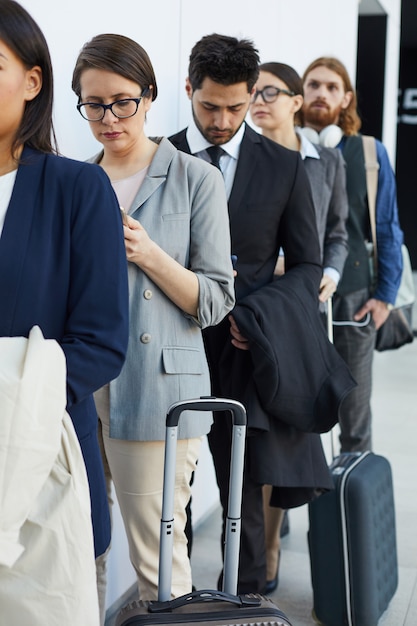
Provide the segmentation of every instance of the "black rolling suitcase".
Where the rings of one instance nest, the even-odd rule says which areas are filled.
[[[326,493],[309,504],[309,525],[308,538],[313,596],[313,615],[319,623],[325,626],[376,626],[380,617],[387,607],[397,588],[398,576],[394,499],[391,467],[387,459],[371,452],[334,454],[334,429],[330,432],[332,459],[330,468],[335,490]],[[333,342],[333,326],[332,303],[329,299],[327,320],[329,340]]]
[[[200,626],[205,624],[213,626],[246,625],[291,626],[285,614],[269,599],[257,594],[236,595],[240,539],[242,486],[246,429],[246,413],[243,405],[236,401],[210,397],[205,397],[176,403],[169,408],[166,423],[166,438],[163,497],[159,563],[158,601],[135,601],[122,608],[116,620],[116,626],[157,626],[181,624]],[[211,590],[199,590],[170,601],[172,566],[174,493],[177,434],[180,415],[185,410],[218,411],[231,412],[233,423],[229,496],[225,538],[223,591]]]
[[[387,607],[397,588],[398,575],[394,501],[391,468],[387,458],[370,452],[358,453],[343,453],[334,459],[330,466],[335,488],[309,504],[309,527],[308,536],[314,604],[314,615],[318,622],[326,626],[376,626],[380,617]]]

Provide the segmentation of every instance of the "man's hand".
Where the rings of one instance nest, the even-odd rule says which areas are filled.
[[[336,290],[337,286],[335,282],[329,275],[323,274],[320,284],[319,301],[323,303],[327,301],[333,294]]]
[[[390,312],[385,302],[378,300],[374,298],[371,298],[361,307],[354,316],[354,320],[358,321],[361,319],[369,312],[371,313],[375,326],[377,330],[381,327],[388,317]]]
[[[237,348],[243,350],[249,350],[250,348],[248,340],[241,334],[237,325],[232,315],[230,314],[229,319],[231,327],[230,330],[232,337],[231,343]]]

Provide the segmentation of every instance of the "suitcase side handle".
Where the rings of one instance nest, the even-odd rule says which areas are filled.
[[[212,590],[198,590],[165,602],[155,601],[150,601],[148,609],[150,613],[158,613],[166,611],[171,611],[184,606],[204,602],[219,601],[228,602],[240,607],[249,606],[260,606],[261,602],[259,595],[252,594],[240,595],[234,595],[220,591]]]
[[[180,415],[184,410],[207,411],[230,411],[232,415],[233,423],[242,426],[246,425],[246,412],[242,404],[238,401],[210,396],[203,396],[199,398],[177,402],[170,406],[167,413],[166,422],[166,427],[173,427],[178,426]]]

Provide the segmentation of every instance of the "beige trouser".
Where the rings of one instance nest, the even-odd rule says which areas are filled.
[[[157,600],[160,525],[162,506],[162,491],[165,441],[128,441],[109,438],[109,413],[108,390],[104,389],[94,395],[101,424],[101,433],[105,454],[104,458],[106,471],[113,481],[128,540],[130,559],[137,575],[139,596],[142,600]],[[174,509],[174,538],[172,584],[172,597],[176,597],[190,592],[192,587],[191,568],[187,550],[187,539],[184,531],[186,523],[186,507],[191,496],[190,481],[192,473],[195,469],[201,444],[201,438],[178,440],[177,452]],[[105,575],[105,557],[98,559],[98,584],[101,606],[105,600],[105,585],[103,579]]]
[[[263,485],[263,500],[264,514],[265,534],[266,556],[267,569],[266,574],[266,580],[270,581],[275,579],[278,569],[278,562],[280,547],[280,532],[285,510],[277,507],[272,507],[269,505],[272,488],[270,485]]]

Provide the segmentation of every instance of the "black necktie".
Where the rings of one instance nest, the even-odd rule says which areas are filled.
[[[212,146],[211,146],[206,149],[209,156],[212,164],[220,170],[220,158],[224,151],[220,146],[216,145]]]

